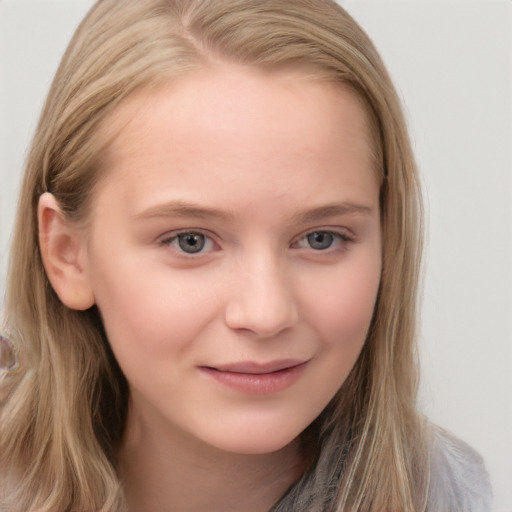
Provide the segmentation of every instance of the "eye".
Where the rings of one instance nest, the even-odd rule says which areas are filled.
[[[328,232],[324,231],[317,231],[307,235],[306,238],[309,245],[312,249],[319,250],[324,250],[330,248],[333,244],[335,240],[333,233]]]
[[[215,248],[215,244],[211,238],[205,234],[197,231],[182,231],[184,232],[172,233],[160,242],[163,244],[173,248],[179,252],[192,255],[211,251]]]
[[[292,248],[305,249],[311,249],[315,251],[325,251],[329,249],[343,249],[345,244],[350,241],[349,237],[343,234],[337,232],[326,230],[316,230],[305,235],[292,245]]]

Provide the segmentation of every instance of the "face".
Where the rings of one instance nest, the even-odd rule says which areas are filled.
[[[355,95],[344,88],[309,78],[299,71],[272,73],[226,65],[192,74],[147,95],[135,96],[121,106],[108,128],[120,131],[105,160],[106,173],[98,186],[87,236],[84,267],[112,347],[131,389],[131,411],[149,430],[156,424],[201,444],[236,453],[270,453],[290,443],[318,416],[346,379],[363,346],[372,315],[380,279],[381,251],[378,178],[374,168],[366,116]]]

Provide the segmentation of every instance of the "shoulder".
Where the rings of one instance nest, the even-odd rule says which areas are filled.
[[[438,427],[433,427],[431,432],[430,463],[431,468],[430,473],[429,510],[440,512],[491,512],[492,491],[489,478],[482,457],[472,448],[464,442]]]

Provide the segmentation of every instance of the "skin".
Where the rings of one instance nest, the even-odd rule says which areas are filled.
[[[303,469],[297,437],[317,417],[346,379],[364,343],[375,303],[381,273],[381,239],[379,209],[379,181],[373,160],[367,118],[355,94],[344,87],[307,77],[303,70],[271,72],[220,63],[211,68],[189,75],[148,94],[139,93],[123,103],[105,128],[119,132],[104,161],[105,174],[96,190],[92,212],[86,230],[66,224],[52,198],[45,194],[40,203],[43,254],[54,252],[73,266],[74,278],[68,278],[65,269],[52,278],[52,256],[43,256],[53,284],[61,299],[78,309],[98,304],[111,346],[131,388],[130,407],[121,463],[131,509],[150,511],[267,511]],[[283,368],[283,380],[269,375],[275,367]],[[53,243],[52,234],[65,232],[67,237]],[[193,240],[182,234],[193,232]]]

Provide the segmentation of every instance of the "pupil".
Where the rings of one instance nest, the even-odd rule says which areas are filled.
[[[319,250],[324,250],[328,248],[332,245],[333,241],[333,234],[326,232],[315,232],[308,235],[307,237],[309,245],[314,249]]]
[[[187,233],[179,235],[178,240],[180,248],[185,252],[190,253],[195,253],[199,252],[203,249],[205,244],[205,240],[204,235],[200,234]]]

